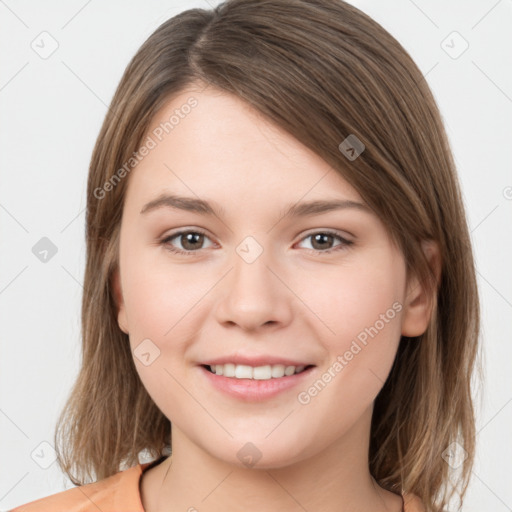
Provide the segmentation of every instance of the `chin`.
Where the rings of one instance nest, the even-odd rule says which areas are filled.
[[[239,442],[231,443],[220,453],[209,452],[215,457],[231,465],[234,465],[242,469],[275,469],[287,467],[304,460],[305,456],[303,452],[299,452],[296,445],[285,446],[282,441],[277,439],[272,442],[266,441],[257,441],[253,442],[248,440],[249,436],[244,436],[245,440]],[[236,456],[226,458],[226,454],[231,452]],[[262,439],[262,436],[256,436],[255,439]]]

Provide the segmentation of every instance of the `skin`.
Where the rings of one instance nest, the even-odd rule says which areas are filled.
[[[242,100],[218,90],[194,86],[170,100],[153,119],[150,131],[168,119],[192,94],[199,103],[130,173],[121,224],[119,271],[114,277],[119,326],[129,337],[132,350],[148,337],[161,353],[148,367],[134,356],[135,367],[150,396],[172,423],[172,456],[142,475],[141,494],[145,511],[302,511],[401,511],[402,497],[378,487],[368,472],[368,448],[373,402],[388,376],[402,335],[417,336],[426,330],[431,312],[426,292],[414,277],[407,280],[405,261],[376,214],[352,208],[292,219],[280,218],[285,207],[299,201],[336,198],[363,202],[358,193],[320,157],[263,118]],[[258,404],[230,397],[210,386],[198,365],[204,360],[235,352],[274,355],[309,361],[317,366],[306,383]],[[338,355],[344,355],[359,332],[374,324],[397,301],[403,307],[306,406],[297,401],[298,393],[307,389],[331,367]],[[163,207],[141,215],[143,206],[164,192],[214,201],[224,209],[221,218]],[[188,245],[184,235],[166,243],[194,255],[172,254],[161,241],[181,228],[205,230],[205,238]],[[246,236],[252,236],[264,251],[251,265],[235,251]],[[243,465],[236,453],[249,441],[262,453],[254,468]],[[340,248],[341,240],[334,237],[318,244],[311,235],[331,229],[354,244]],[[439,263],[435,246],[428,249],[433,267]],[[329,255],[321,253],[328,248],[339,248]]]

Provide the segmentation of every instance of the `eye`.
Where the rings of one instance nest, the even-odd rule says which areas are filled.
[[[168,250],[174,253],[189,255],[191,255],[204,247],[201,247],[204,242],[205,238],[208,239],[207,235],[201,231],[195,230],[184,230],[173,234],[163,239],[161,242]],[[170,242],[175,239],[178,239],[182,248],[176,248]]]
[[[210,239],[205,233],[199,230],[183,230],[172,234],[162,239],[160,243],[165,246],[167,250],[174,253],[188,255],[193,255],[201,250],[205,239]],[[312,239],[312,249],[306,249],[315,254],[329,254],[335,251],[343,250],[354,243],[346,239],[337,232],[328,230],[324,230],[311,233],[300,241]],[[175,247],[172,242],[175,238],[180,241],[181,248]],[[338,245],[331,246],[336,239],[340,242]]]
[[[311,233],[302,239],[303,240],[312,239],[312,244],[313,249],[309,249],[310,252],[324,254],[328,254],[338,250],[342,250],[353,244],[353,242],[346,239],[337,232],[328,230]],[[333,247],[329,247],[332,243],[334,239],[337,239],[341,242]]]

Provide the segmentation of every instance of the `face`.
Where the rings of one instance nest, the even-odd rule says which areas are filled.
[[[130,174],[121,224],[118,273],[115,277],[120,328],[128,334],[137,371],[151,398],[177,429],[199,448],[219,460],[239,465],[246,463],[245,455],[260,457],[259,467],[280,467],[311,457],[345,436],[370,409],[390,370],[402,334],[422,333],[428,320],[416,282],[407,283],[404,259],[377,216],[363,202],[359,194],[320,157],[264,119],[238,98],[208,87],[201,92],[196,87],[174,97],[155,117],[148,132],[155,144]],[[340,202],[336,209],[299,209],[300,204],[318,201]],[[161,131],[177,108],[182,114],[171,130]],[[210,204],[213,214],[200,207],[182,208],[200,200]],[[223,375],[214,375],[204,365],[219,362],[214,369]],[[183,108],[191,96],[196,100],[194,108]],[[189,198],[185,200],[164,199],[165,195]],[[341,165],[351,165],[340,153]]]

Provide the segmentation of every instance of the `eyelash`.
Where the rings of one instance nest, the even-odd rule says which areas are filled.
[[[322,251],[313,249],[306,249],[307,252],[315,254],[330,254],[336,251],[346,249],[354,243],[354,242],[348,240],[341,236],[338,232],[330,230],[320,230],[309,234],[302,238],[299,242],[318,234],[330,235],[341,241],[341,243],[333,248]],[[191,251],[185,251],[171,246],[169,241],[181,235],[190,233],[197,234],[201,234],[209,238],[206,233],[198,229],[192,230],[183,230],[172,234],[162,239],[160,243],[165,246],[166,249],[173,253],[186,255],[187,256],[194,256],[201,250]]]

